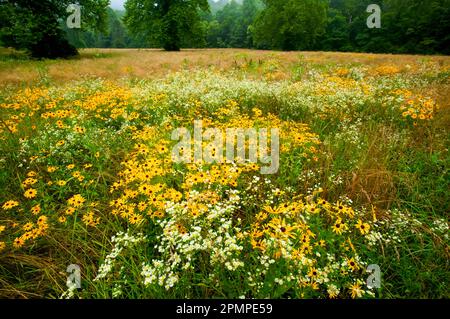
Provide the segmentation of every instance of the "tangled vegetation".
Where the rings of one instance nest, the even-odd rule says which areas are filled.
[[[296,65],[288,71],[279,57],[272,55],[256,64],[244,63],[224,71],[213,67],[173,72],[159,79],[127,77],[120,79],[87,78],[60,83],[45,81],[22,88],[7,86],[0,94],[0,186],[0,297],[134,298],[354,298],[448,297],[449,247],[448,214],[450,210],[448,136],[449,61],[439,62],[419,58],[411,65],[332,63],[307,64],[300,56]],[[280,169],[275,175],[260,174],[260,164],[239,162],[181,164],[172,160],[171,151],[176,143],[171,138],[172,130],[181,127],[192,129],[194,121],[202,119],[205,127],[280,128]],[[82,289],[66,289],[66,267],[71,264],[80,265],[82,274]],[[367,287],[367,265],[378,264],[382,272],[381,289]]]

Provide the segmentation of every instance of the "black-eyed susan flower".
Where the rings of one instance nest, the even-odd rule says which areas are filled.
[[[82,195],[78,194],[77,194],[73,196],[68,200],[68,203],[69,205],[74,207],[78,207],[82,206],[85,201],[85,200]]]
[[[345,213],[346,209],[345,205],[338,201],[339,202],[336,202],[335,206],[334,206],[336,210],[340,213]]]
[[[58,222],[61,223],[65,223],[67,219],[65,216],[61,216],[58,218]]]
[[[24,197],[28,198],[29,199],[35,198],[37,194],[37,190],[32,188],[28,189],[24,192]]]
[[[25,224],[22,228],[23,230],[27,232],[33,229],[34,225],[32,222],[29,222]]]
[[[83,215],[82,220],[83,222],[86,226],[95,227],[100,223],[100,217],[95,217],[94,212],[92,211],[89,212]]]
[[[18,237],[14,239],[13,243],[13,247],[18,248],[22,247],[24,245],[25,241],[23,238],[19,237]]]
[[[314,279],[316,279],[318,277],[319,273],[317,269],[313,267],[310,267],[308,274],[307,274],[309,278]]]
[[[55,183],[59,186],[65,186],[67,182],[63,180],[59,180]]]
[[[5,202],[2,207],[4,210],[8,210],[13,208],[17,206],[19,206],[19,202],[18,201],[10,200],[6,202]]]
[[[37,223],[40,226],[46,224],[47,220],[48,220],[47,216],[43,215],[42,215],[38,218]]]
[[[269,225],[274,231],[272,234],[275,237],[282,238],[286,238],[290,237],[291,238],[295,238],[295,234],[293,234],[293,231],[299,227],[291,225],[288,225],[284,219],[277,218],[273,218]]]
[[[75,208],[73,207],[69,207],[63,212],[67,215],[71,215],[75,212]]]
[[[341,218],[338,218],[335,223],[332,227],[332,231],[337,234],[339,235],[343,233],[347,228],[346,224],[344,223],[343,222]]]
[[[37,173],[35,171],[31,171],[27,173],[27,177],[33,177],[37,176]]]
[[[347,259],[347,264],[349,268],[353,271],[355,271],[359,269],[359,267],[355,260],[353,259],[355,258],[349,258],[351,259]]]
[[[367,223],[363,223],[361,219],[359,219],[358,223],[354,226],[358,229],[359,229],[362,235],[368,234],[370,230],[370,225]]]
[[[133,214],[133,215],[129,217],[129,222],[132,224],[138,224],[142,222],[143,221],[143,217],[141,215],[137,214]]]

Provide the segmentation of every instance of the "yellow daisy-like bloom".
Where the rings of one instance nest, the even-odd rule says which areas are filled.
[[[85,200],[82,195],[78,194],[73,196],[68,200],[68,203],[69,205],[74,207],[78,207],[82,206],[85,201]]]
[[[34,177],[38,174],[36,172],[32,171],[31,171],[27,173],[27,176],[30,177]]]
[[[83,215],[82,220],[85,224],[87,226],[96,227],[100,222],[100,217],[96,217],[94,216],[94,212],[91,211]]]
[[[138,224],[142,222],[143,221],[143,217],[140,215],[133,214],[129,219],[129,222],[132,224]]]
[[[0,242],[0,252],[5,249],[6,245],[5,242]]]
[[[5,202],[2,207],[4,210],[8,210],[15,207],[19,205],[19,202],[12,200]]]
[[[318,270],[313,267],[312,267],[309,269],[308,276],[309,277],[313,279],[318,277],[316,276],[320,275],[319,274]]]
[[[26,190],[24,194],[25,197],[30,199],[35,198],[37,194],[37,190],[31,188],[27,190]]]
[[[35,184],[37,181],[37,179],[32,178],[28,178],[24,180],[22,184],[23,187],[25,187]]]
[[[364,292],[361,288],[360,284],[358,283],[356,283],[350,286],[351,293],[351,297],[354,299],[357,298],[361,298],[364,293]]]
[[[268,206],[264,206],[263,209],[270,214],[278,215],[279,214],[282,212],[282,209],[279,207],[275,209],[271,208],[273,207]]]
[[[355,271],[359,269],[359,267],[355,260],[353,259],[355,258],[350,258],[352,259],[347,259],[347,264],[352,271]]]
[[[275,232],[270,234],[272,235],[270,236],[281,238],[286,238],[290,237],[291,238],[295,238],[295,236],[292,232],[298,227],[286,224],[285,220],[277,218],[273,218],[269,225]]]
[[[337,203],[336,201],[335,208],[336,210],[341,213],[345,213],[346,212],[346,208],[342,203],[338,201]]]
[[[160,153],[166,153],[168,150],[167,146],[166,146],[163,144],[162,144],[158,146],[157,149]]]
[[[139,202],[138,206],[137,206],[139,211],[141,212],[145,211],[148,206],[145,202]]]
[[[57,167],[53,166],[48,166],[47,169],[48,172],[51,173],[57,170]]]
[[[347,228],[346,224],[342,222],[342,221],[339,217],[338,219],[332,227],[332,231],[337,234],[342,234],[344,230],[348,229]]]
[[[65,223],[67,219],[66,218],[65,216],[60,216],[58,219],[59,222],[61,223]]]
[[[264,252],[266,249],[266,245],[262,240],[258,241],[252,239],[251,242],[251,246],[252,244],[253,249],[256,249]]]
[[[32,230],[34,226],[33,223],[29,222],[27,223],[22,227],[24,231],[28,232],[28,231]]]
[[[65,214],[67,215],[71,215],[75,212],[75,208],[73,207],[69,207],[65,210]]]
[[[66,181],[62,180],[59,180],[55,183],[59,186],[65,186],[66,185]]]
[[[361,234],[364,235],[369,233],[370,229],[370,225],[367,223],[363,223],[362,220],[359,220],[355,227],[360,230]]]
[[[156,211],[151,215],[154,217],[159,218],[163,218],[165,214],[164,213],[163,211],[158,210]]]
[[[23,238],[22,238],[16,237],[18,238],[15,238],[13,242],[13,246],[16,248],[19,248],[23,246],[25,242]]]
[[[44,215],[41,215],[38,219],[37,223],[40,227],[44,225],[45,224],[46,224],[48,218]]]

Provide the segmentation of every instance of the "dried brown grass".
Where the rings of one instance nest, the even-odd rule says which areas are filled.
[[[411,73],[423,60],[446,65],[450,65],[450,57],[442,56],[427,56],[376,54],[321,52],[288,52],[264,51],[241,49],[192,49],[179,52],[169,52],[153,49],[82,49],[78,58],[66,60],[58,60],[32,61],[24,59],[3,59],[0,63],[0,84],[30,84],[39,80],[43,70],[50,79],[56,82],[65,82],[86,77],[101,77],[114,80],[126,77],[132,77],[141,79],[154,78],[160,78],[173,71],[201,69],[212,67],[220,71],[230,70],[234,68],[243,66],[251,61],[259,64],[272,59],[276,60],[282,69],[288,73],[290,69],[298,63],[315,64],[348,64],[362,64],[375,67],[381,65],[394,65],[401,68],[409,64]],[[0,56],[18,55],[7,50],[2,50]]]

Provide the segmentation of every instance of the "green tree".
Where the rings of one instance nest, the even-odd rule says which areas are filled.
[[[385,35],[385,39],[396,52],[407,53],[450,53],[450,0],[383,0],[383,28],[388,31]]]
[[[172,51],[178,51],[182,46],[204,40],[203,33],[204,29],[200,19],[199,10],[208,11],[209,7],[207,0],[128,0],[125,5],[126,11],[124,21],[129,30],[135,35],[138,35],[148,39],[151,44],[161,45],[165,50]]]
[[[257,14],[261,9],[261,5],[260,0],[235,0],[229,1],[225,0],[221,2],[210,2],[210,5],[215,4],[215,12],[205,17],[208,32],[207,33],[207,45],[210,47],[251,48],[253,44],[252,35],[250,31],[250,27],[254,20]]]
[[[66,40],[64,32],[61,27],[60,20],[65,21],[69,15],[66,10],[69,4],[74,3],[74,0],[0,0],[0,38],[4,45],[13,47],[17,49],[24,49],[31,53],[32,57],[43,58],[41,57],[49,58],[66,57],[78,54],[77,50]],[[106,18],[106,9],[109,3],[109,0],[78,0],[77,2],[81,7],[81,27],[85,29],[93,29],[104,30]]]
[[[245,38],[241,28],[242,16],[242,12],[241,7],[236,1],[232,0],[232,1],[225,5],[224,8],[216,13],[216,19],[220,25],[219,36],[223,43],[223,46],[228,47],[241,47]]]
[[[259,0],[244,0],[242,6],[242,21],[241,26],[244,32],[245,36],[244,43],[244,47],[251,48],[253,45],[253,35],[251,31],[251,26],[259,12],[262,8],[261,4]]]
[[[258,16],[254,24],[254,39],[258,47],[266,47],[274,49],[291,50],[298,50],[311,49],[315,47],[319,37],[325,30],[327,15],[327,1],[323,0],[264,0],[265,8]]]

